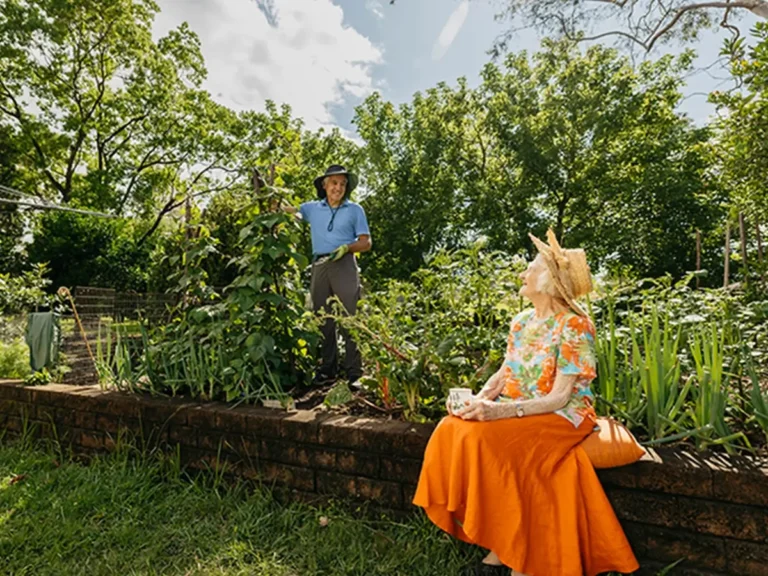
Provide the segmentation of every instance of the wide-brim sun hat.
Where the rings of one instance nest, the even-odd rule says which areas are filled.
[[[577,299],[586,295],[592,291],[592,280],[589,266],[583,249],[565,249],[561,248],[553,231],[548,229],[547,234],[548,244],[531,234],[529,236],[538,250],[550,272],[554,284],[558,293],[574,312],[586,317],[587,313],[578,305]]]
[[[340,165],[331,165],[326,169],[325,173],[314,180],[314,185],[317,191],[318,198],[325,199],[327,194],[323,186],[323,181],[326,177],[334,175],[344,175],[347,179],[345,194],[346,199],[356,187],[358,183],[358,176],[354,173],[347,171],[345,167]]]

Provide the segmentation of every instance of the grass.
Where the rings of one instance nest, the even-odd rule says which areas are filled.
[[[242,485],[224,487],[213,474],[187,478],[173,461],[130,455],[128,448],[114,455],[94,459],[86,466],[73,462],[50,448],[32,447],[28,442],[0,443],[0,574],[37,576],[77,574],[100,575],[258,575],[269,576],[310,575],[456,575],[478,551],[448,538],[419,515],[401,523],[382,516],[364,519],[339,506],[316,507],[304,504],[279,504],[268,488]]]

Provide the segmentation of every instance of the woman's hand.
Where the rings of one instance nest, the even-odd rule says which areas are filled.
[[[475,398],[479,399],[495,400],[501,393],[504,387],[504,381],[502,374],[503,366],[489,378]]]
[[[475,398],[466,407],[452,413],[452,414],[465,420],[486,421],[499,419],[505,417],[503,413],[504,404],[485,399]]]

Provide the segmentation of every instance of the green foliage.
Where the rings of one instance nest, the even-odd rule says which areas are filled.
[[[338,315],[337,321],[349,327],[359,343],[367,376],[363,382],[387,409],[403,409],[407,418],[420,419],[427,415],[435,417],[444,410],[443,401],[450,386],[478,387],[497,369],[503,355],[506,330],[513,314],[520,310],[521,301],[516,295],[524,262],[520,259],[510,259],[501,253],[483,250],[483,242],[479,241],[468,248],[453,252],[441,252],[434,255],[423,269],[416,273],[410,281],[390,281],[385,288],[365,295],[354,318]]]
[[[43,264],[38,264],[20,275],[0,274],[0,315],[11,315],[29,311],[36,307],[50,303],[50,298],[45,291],[46,287],[50,285],[51,281],[45,277],[48,271],[47,267]]]
[[[54,287],[97,286],[126,290],[146,291],[148,276],[147,263],[154,245],[150,243],[139,245],[138,239],[142,232],[141,227],[134,221],[126,219],[103,219],[77,214],[62,212],[48,212],[39,217],[33,241],[28,249],[30,262],[47,264],[50,268],[49,277]]]
[[[743,90],[726,92],[714,91],[709,100],[717,105],[722,113],[714,124],[718,131],[717,149],[713,152],[722,177],[732,191],[734,203],[740,210],[764,223],[768,220],[768,193],[766,189],[764,175],[768,169],[768,148],[765,137],[768,126],[768,24],[759,21],[753,30],[754,44],[748,48],[744,38],[726,43],[723,53],[731,58],[731,71],[742,86]]]
[[[637,276],[684,275],[695,263],[695,230],[703,230],[703,266],[716,271],[720,257],[719,222],[725,195],[709,175],[708,129],[696,128],[676,110],[681,98],[681,77],[690,67],[691,55],[686,53],[674,61],[670,56],[633,68],[629,60],[600,45],[581,50],[574,43],[546,41],[539,52],[511,54],[502,67],[491,63],[482,70],[480,86],[471,90],[462,78],[454,89],[442,83],[397,109],[374,94],[358,108],[355,122],[363,141],[365,185],[374,193],[364,199],[375,245],[365,272],[374,279],[405,278],[420,267],[433,250],[462,246],[480,234],[488,237],[490,247],[512,253],[530,250],[529,231],[540,235],[551,225],[564,242],[586,248],[596,269],[629,270]]]
[[[750,396],[742,383],[752,375],[757,382],[768,374],[759,374],[752,367],[766,364],[768,352],[764,345],[768,316],[761,301],[749,302],[744,297],[721,290],[691,290],[691,276],[673,285],[669,279],[625,287],[611,287],[590,306],[597,328],[598,374],[593,386],[598,398],[598,411],[621,419],[654,444],[691,439],[701,448],[721,444],[726,450],[749,449],[756,429],[749,415]]]
[[[142,326],[141,338],[129,337],[108,327],[99,339],[99,353],[102,379],[119,387],[173,394],[188,394],[205,399],[245,399],[251,401],[284,396],[282,390],[310,379],[314,360],[312,352],[318,339],[317,320],[305,309],[301,281],[301,272],[308,260],[296,250],[302,224],[284,212],[273,213],[266,210],[269,199],[262,198],[241,210],[238,256],[231,263],[239,273],[225,290],[224,297],[208,284],[208,275],[201,263],[217,252],[214,240],[203,225],[190,230],[181,254],[168,256],[168,261],[177,270],[171,279],[176,282],[180,301],[172,323],[149,330]],[[276,194],[286,192],[269,189]]]
[[[5,379],[24,379],[31,371],[29,360],[29,350],[23,339],[18,337],[11,340],[4,339],[0,340],[0,378]]]

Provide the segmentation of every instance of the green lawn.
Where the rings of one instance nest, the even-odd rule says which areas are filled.
[[[309,575],[457,575],[470,557],[480,552],[446,538],[419,515],[403,523],[385,518],[363,520],[340,507],[317,508],[306,505],[282,505],[275,500],[267,489],[250,486],[222,487],[213,475],[189,479],[170,461],[119,454],[94,460],[87,466],[78,464],[49,449],[0,441],[0,575],[131,575],[142,574],[185,575],[262,575],[266,576]],[[323,516],[328,518],[327,526],[321,526]]]

